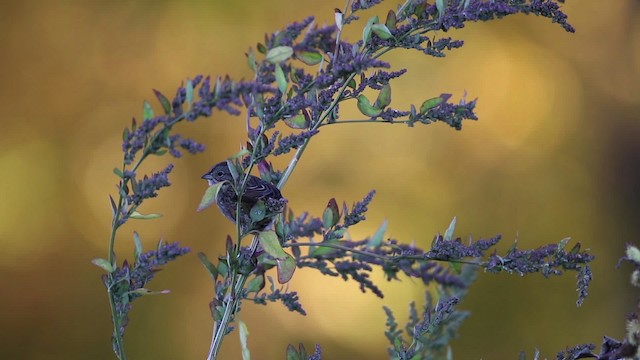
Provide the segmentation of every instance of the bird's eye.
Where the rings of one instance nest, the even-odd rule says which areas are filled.
[[[218,171],[216,174],[217,177],[223,177],[224,173],[223,171]]]

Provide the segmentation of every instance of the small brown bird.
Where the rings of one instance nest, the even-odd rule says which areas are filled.
[[[282,212],[287,201],[281,194],[280,190],[276,186],[253,175],[249,175],[245,188],[240,201],[241,226],[244,234],[254,230],[261,231],[265,229],[271,222],[274,216]],[[235,223],[236,220],[238,197],[235,183],[227,162],[223,161],[212,167],[211,170],[201,177],[206,180],[210,186],[222,182],[224,182],[217,195],[216,202],[220,210],[227,218]],[[256,206],[261,202],[262,206]]]

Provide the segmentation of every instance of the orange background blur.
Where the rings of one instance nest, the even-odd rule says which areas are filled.
[[[387,56],[395,69],[407,67],[410,74],[392,82],[394,107],[400,108],[446,92],[478,99],[479,122],[466,122],[461,133],[440,124],[410,128],[400,125],[343,125],[324,128],[312,143],[283,192],[296,212],[307,210],[319,215],[331,196],[351,204],[372,189],[378,189],[366,222],[352,229],[354,239],[373,233],[384,219],[389,219],[389,236],[428,247],[434,234],[444,231],[453,216],[458,215],[457,236],[487,237],[503,233],[503,251],[518,237],[520,248],[531,248],[570,236],[596,255],[593,286],[583,307],[577,309],[574,272],[559,278],[481,274],[460,308],[472,311],[452,349],[456,359],[514,359],[521,349],[531,354],[537,346],[547,358],[571,344],[600,341],[604,334],[620,339],[624,333],[624,315],[635,307],[635,292],[628,283],[629,268],[613,269],[627,242],[636,242],[639,236],[640,184],[640,5],[635,1],[570,1],[564,8],[578,32],[570,35],[544,18],[518,16],[488,23],[474,23],[449,35],[466,40],[466,45],[442,60],[407,52]],[[229,75],[236,79],[250,76],[243,53],[270,32],[313,13],[320,24],[333,22],[333,7],[344,7],[342,1],[282,0],[244,2],[215,0],[207,1],[137,1],[1,2],[0,7],[2,129],[0,135],[0,359],[113,359],[109,306],[98,268],[90,264],[91,258],[106,257],[110,222],[108,194],[115,194],[113,168],[121,162],[121,132],[134,116],[141,118],[143,99],[154,101],[152,87],[171,97],[182,81],[197,74]],[[219,115],[177,129],[208,145],[207,153],[178,159],[156,158],[142,172],[156,170],[169,161],[177,163],[171,178],[173,186],[162,190],[158,199],[147,201],[141,211],[164,213],[163,219],[149,222],[131,221],[119,232],[117,252],[121,261],[132,256],[132,230],[138,230],[148,250],[161,238],[193,248],[191,254],[169,265],[148,287],[156,290],[171,289],[170,295],[143,298],[135,302],[125,338],[129,359],[204,359],[212,332],[208,304],[213,292],[209,278],[194,254],[202,250],[214,258],[223,251],[223,239],[233,226],[214,210],[194,212],[206,185],[199,177],[210,165],[236,152],[243,139],[242,119]],[[298,291],[308,317],[290,313],[277,303],[264,307],[246,303],[241,316],[250,329],[249,345],[254,359],[283,359],[287,343],[322,344],[326,359],[387,359],[382,304],[390,306],[403,323],[410,300],[423,301],[424,287],[410,280],[384,285],[385,300],[359,292],[357,285],[304,270],[297,272],[288,289]],[[239,359],[239,343],[235,331],[223,345],[223,359]],[[357,119],[357,111],[344,107],[341,116]],[[348,36],[359,39],[361,27],[359,22]],[[394,5],[391,1],[377,11],[382,17]]]

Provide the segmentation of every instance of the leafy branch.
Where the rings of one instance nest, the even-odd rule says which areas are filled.
[[[446,52],[461,47],[464,43],[438,34],[464,27],[467,22],[487,21],[518,13],[545,16],[568,32],[574,32],[555,0],[437,0],[432,4],[423,0],[406,0],[396,11],[389,10],[383,23],[378,16],[368,18],[360,39],[352,42],[343,39],[342,30],[358,18],[360,11],[379,5],[379,0],[347,1],[344,10],[336,10],[335,25],[316,27],[311,16],[270,35],[246,54],[249,67],[254,73],[253,80],[236,82],[227,77],[213,79],[199,75],[180,86],[171,101],[158,91],[153,90],[164,114],[156,116],[149,102],[144,102],[142,123],[133,122],[123,133],[123,164],[113,171],[118,178],[116,200],[111,196],[112,219],[107,259],[96,259],[92,262],[107,272],[103,277],[112,310],[114,351],[120,359],[126,359],[123,338],[132,301],[141,296],[156,293],[144,287],[160,267],[186,253],[190,249],[161,241],[156,250],[143,252],[139,236],[134,232],[134,262],[118,265],[114,251],[118,228],[131,219],[156,219],[158,214],[140,214],[137,210],[146,199],[156,197],[160,189],[171,185],[168,177],[173,168],[172,164],[150,175],[138,175],[139,166],[151,155],[180,157],[183,151],[194,154],[204,151],[203,145],[174,133],[174,125],[210,116],[217,111],[246,116],[247,143],[228,162],[237,201],[235,208],[236,237],[227,236],[225,254],[214,264],[201,252],[199,258],[212,277],[215,294],[210,305],[214,326],[208,358],[214,360],[245,298],[260,303],[280,301],[291,310],[305,314],[295,292],[281,291],[265,273],[275,267],[280,285],[288,283],[297,267],[312,267],[324,274],[355,280],[363,291],[369,290],[382,297],[382,291],[368,278],[373,266],[381,266],[388,280],[396,279],[399,272],[427,283],[434,281],[444,288],[466,289],[468,277],[460,276],[461,269],[474,265],[491,272],[541,273],[545,276],[557,275],[567,270],[578,271],[579,305],[584,298],[591,275],[588,263],[594,258],[576,246],[565,252],[566,241],[532,250],[520,250],[515,245],[503,256],[486,252],[500,240],[499,236],[466,244],[453,236],[455,221],[443,235],[436,236],[429,251],[384,238],[386,223],[371,237],[356,242],[346,238],[348,228],[362,221],[374,192],[369,194],[349,211],[345,204],[341,213],[335,200],[330,201],[321,218],[310,217],[305,213],[295,218],[291,210],[274,216],[272,229],[251,230],[243,227],[241,200],[245,194],[251,174],[256,168],[262,180],[282,189],[293,173],[312,139],[327,125],[354,123],[428,124],[440,121],[460,131],[463,120],[476,120],[475,110],[476,100],[451,103],[450,93],[429,98],[404,110],[392,109],[392,80],[404,75],[407,70],[387,71],[391,64],[380,59],[391,50],[415,50],[434,57],[444,57]],[[354,104],[366,119],[340,119],[340,107],[347,103]],[[430,332],[444,322],[414,321],[415,335]],[[287,154],[294,151],[286,167],[281,171],[274,169],[268,158]],[[421,351],[419,337],[414,337],[412,345],[395,346],[396,353],[413,354]],[[212,186],[207,190],[199,210],[216,202],[220,186]],[[444,307],[428,302],[425,314],[448,312],[455,301]],[[284,123],[292,132],[285,136],[275,129],[278,123]],[[363,94],[368,89],[378,92],[373,102]],[[249,246],[242,246],[242,239],[250,234],[253,238]],[[306,352],[301,348],[287,352],[302,357]],[[271,282],[270,294],[262,293],[267,281]],[[263,208],[252,214],[264,221]],[[452,264],[450,268],[439,265],[436,261]],[[313,356],[319,358],[319,347]],[[309,250],[304,256],[301,247]]]

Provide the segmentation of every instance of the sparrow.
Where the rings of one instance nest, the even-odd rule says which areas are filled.
[[[282,195],[279,189],[271,183],[249,174],[244,191],[240,199],[240,204],[241,226],[243,233],[248,233],[252,231],[261,231],[268,227],[273,219],[277,214],[282,212],[287,201]],[[223,215],[236,224],[236,219],[238,198],[236,185],[226,160],[215,165],[201,177],[208,182],[209,186],[219,183],[223,183],[217,194],[216,203]],[[260,201],[263,205],[257,206]],[[243,175],[238,178],[243,180]]]

